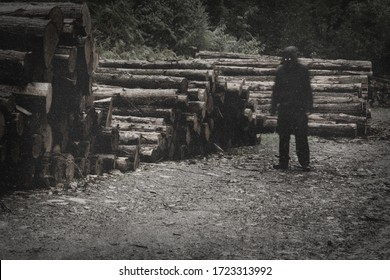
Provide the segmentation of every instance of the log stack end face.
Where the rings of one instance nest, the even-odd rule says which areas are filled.
[[[47,27],[44,34],[43,40],[44,50],[43,48],[45,65],[48,69],[50,67],[53,56],[54,56],[55,50],[59,42],[59,34],[56,26],[51,22],[47,25]]]

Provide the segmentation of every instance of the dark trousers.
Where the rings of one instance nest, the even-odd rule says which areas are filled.
[[[279,164],[282,165],[287,166],[290,158],[289,155],[289,147],[291,134],[295,134],[296,146],[296,153],[298,157],[298,160],[301,166],[308,166],[310,162],[310,153],[308,141],[308,119],[305,113],[300,113],[298,114],[280,114],[278,117],[278,122],[277,131],[279,135]]]

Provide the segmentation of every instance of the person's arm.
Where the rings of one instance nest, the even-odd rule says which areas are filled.
[[[277,71],[276,78],[275,76],[275,81],[274,85],[272,89],[271,102],[270,110],[269,111],[271,115],[275,115],[277,110],[277,106],[279,102],[280,90],[280,76],[279,72],[281,71]]]
[[[309,72],[305,67],[303,83],[304,83],[304,91],[305,109],[306,113],[310,114],[312,112],[313,108],[313,97],[311,85],[310,80]]]

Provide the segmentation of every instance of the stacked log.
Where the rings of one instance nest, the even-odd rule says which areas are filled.
[[[195,60],[157,61],[122,60],[101,60],[94,76],[95,80],[98,84],[94,89],[94,93],[97,98],[104,98],[110,95],[118,101],[114,101],[113,118],[118,118],[114,115],[143,118],[147,120],[151,118],[164,118],[163,127],[170,127],[162,132],[157,125],[154,132],[160,134],[156,140],[159,146],[149,146],[153,143],[142,143],[147,139],[141,140],[141,161],[157,161],[163,159],[181,159],[193,155],[205,152],[211,148],[212,113],[214,108],[212,95],[215,88],[216,79],[215,72],[211,64]],[[142,139],[150,131],[145,131],[146,126],[126,125],[131,133],[140,133]],[[116,86],[115,92],[107,92]],[[124,124],[118,123],[123,128]],[[137,122],[130,118],[131,122]]]
[[[309,130],[312,135],[329,136],[353,136],[366,134],[370,112],[367,105],[368,93],[368,75],[371,75],[371,62],[365,61],[313,59],[301,58],[300,62],[308,67],[311,78],[314,102],[313,114],[309,117]],[[218,74],[220,84],[230,84],[235,85],[240,84],[249,91],[249,108],[252,108],[257,121],[256,125],[259,132],[275,131],[276,125],[276,118],[270,116],[268,112],[270,107],[272,89],[277,68],[282,60],[278,57],[272,56],[259,56],[209,52],[199,52],[198,57],[209,63],[213,63]]]
[[[89,174],[100,174],[115,168],[117,163],[122,170],[134,170],[140,161],[136,152],[119,153],[119,133],[117,129],[109,127],[111,121],[112,107],[105,111],[106,102],[93,103],[91,74],[96,68],[97,55],[94,49],[94,40],[91,34],[91,21],[86,4],[44,2],[46,3],[2,3],[0,9],[0,137],[1,182],[5,185],[30,187],[35,184],[52,186],[70,181],[77,177],[83,178]]]

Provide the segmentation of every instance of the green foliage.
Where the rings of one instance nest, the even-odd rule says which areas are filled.
[[[235,52],[249,54],[260,54],[264,49],[264,47],[259,41],[252,37],[248,40],[238,39],[232,35],[229,35],[226,31],[226,26],[220,24],[213,32],[209,31],[207,34],[207,46],[206,44],[207,49],[212,51],[231,52]]]
[[[238,38],[228,33],[226,27],[222,25],[211,31],[208,15],[201,0],[151,0],[139,1],[135,0],[129,1],[122,0],[118,1],[107,1],[102,0],[89,3],[93,20],[94,32],[100,53],[104,57],[130,59],[154,59],[173,58],[177,55],[183,55],[194,48],[201,50],[218,50],[249,53],[259,53],[262,49],[262,45],[252,36],[248,32]]]
[[[289,45],[296,45],[304,57],[316,57],[358,59],[367,59],[372,60],[390,56],[390,0],[292,0],[288,1],[280,0],[269,1],[245,0],[121,0],[99,0],[90,3],[98,47],[105,56],[129,58],[150,58],[173,57],[184,54],[190,49],[194,47],[200,50],[228,51],[233,52],[279,54],[280,50]]]
[[[92,22],[94,30],[94,35],[99,49],[108,51],[119,54],[130,50],[135,44],[143,44],[143,39],[137,28],[138,22],[133,13],[133,8],[134,4],[133,1],[104,1],[105,3],[98,3],[103,1],[92,2],[89,5],[92,16]]]
[[[204,34],[208,29],[208,16],[200,0],[146,0],[138,4],[135,10],[136,18],[143,24],[137,25],[141,31],[147,45],[163,49],[168,48],[180,53],[187,48],[192,47],[203,48],[205,43]]]

